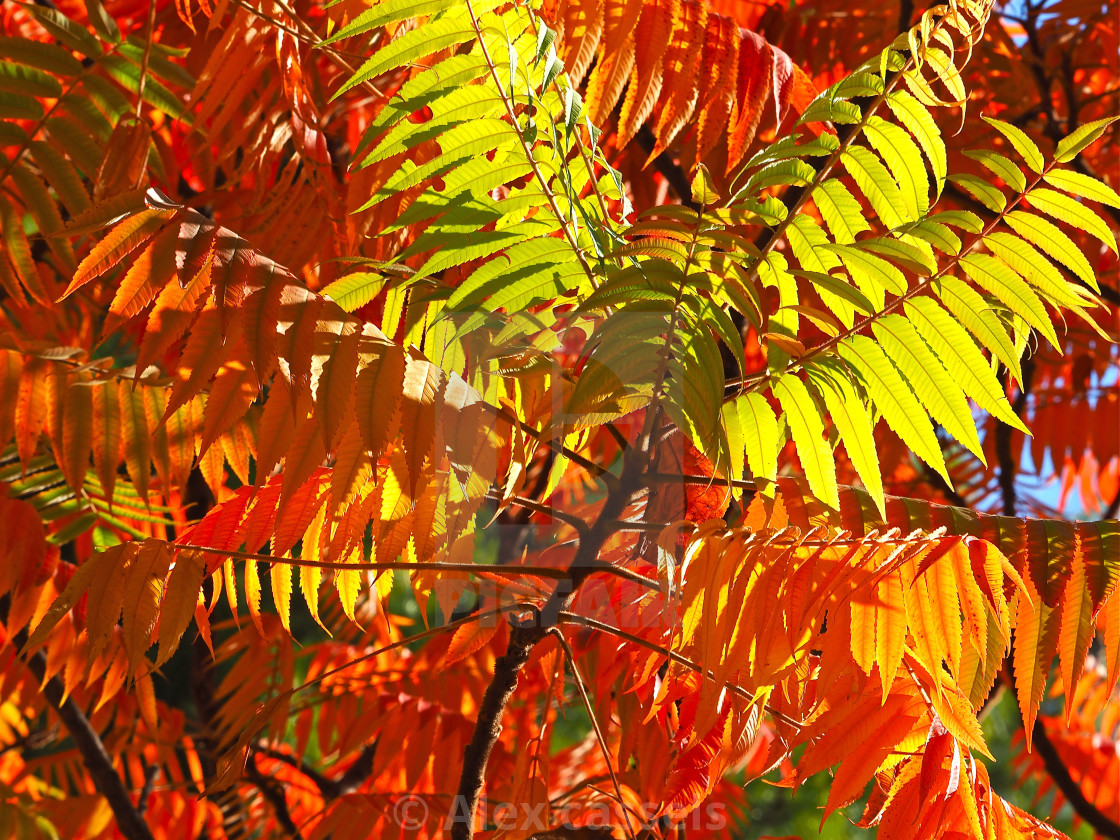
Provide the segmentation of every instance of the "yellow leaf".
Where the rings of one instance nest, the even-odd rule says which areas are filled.
[[[319,616],[318,607],[318,594],[323,572],[320,567],[300,565],[300,589],[311,615],[318,625],[326,630]],[[301,560],[316,562],[320,560],[321,543],[324,525],[328,511],[328,505],[322,505],[303,535]]]
[[[343,610],[349,620],[356,623],[355,608],[361,584],[361,571],[353,569],[341,569],[336,573],[335,585]],[[353,562],[360,559],[360,548],[356,548],[346,557],[346,562]]]
[[[937,615],[931,606],[926,575],[920,575],[914,581],[909,603],[911,607],[910,624],[911,633],[914,639],[916,652],[931,676],[935,692],[940,694],[942,678],[942,662],[946,660],[943,634],[938,630]]]
[[[882,577],[876,586],[878,603],[875,610],[875,656],[883,688],[883,702],[885,703],[896,673],[901,662],[905,643],[908,617],[906,591],[897,572],[891,572]]]
[[[877,627],[875,598],[877,594],[864,584],[853,596],[851,603],[851,637],[850,646],[853,659],[865,674],[870,674],[875,664],[876,652],[876,635]]]
[[[288,563],[280,561],[273,561],[270,565],[270,575],[273,599],[282,625],[290,634],[290,606],[292,590],[292,569]]]
[[[239,626],[237,599],[237,591],[236,578],[232,559],[228,558],[222,562],[222,578],[226,594],[227,602],[232,613]]]
[[[246,560],[244,576],[245,582],[245,596],[252,621],[259,633],[263,636],[264,632],[260,613],[261,597],[261,591],[258,565],[256,560]]]
[[[981,753],[989,759],[993,758],[986,745],[980,725],[973,711],[970,700],[962,695],[953,683],[946,683],[943,691],[938,695],[931,696],[932,705],[938,717],[950,734],[970,750]]]
[[[1059,614],[1046,604],[1028,579],[1028,586],[1031,590],[1031,599],[1020,598],[1015,632],[1013,666],[1017,696],[1024,723],[1024,729],[1029,750],[1031,745],[1033,728],[1042,697],[1059,636]]]

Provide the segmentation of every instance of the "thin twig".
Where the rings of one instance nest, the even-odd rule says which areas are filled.
[[[621,789],[606,741],[597,717],[588,695],[585,682],[580,672],[573,652],[569,644],[560,630],[554,627],[549,632],[557,639],[572,670],[576,685],[587,713],[604,759],[619,803],[622,807],[626,821],[626,828],[631,840],[635,838],[634,831],[631,823],[629,811],[623,799]]]
[[[298,558],[214,548],[199,545],[168,543],[169,548],[178,551],[191,550],[218,556],[243,560],[290,565],[300,567],[365,571],[444,571],[504,577],[515,577],[527,575],[564,581],[570,579],[570,569],[537,565],[499,566],[467,562],[409,561],[395,561],[364,563],[354,563],[338,561],[315,561]],[[589,572],[613,575],[633,582],[648,583],[648,579],[627,568],[609,563],[600,562],[588,564]]]
[[[512,496],[506,500],[527,510],[551,517],[572,527],[582,534],[586,532],[587,528],[586,523],[579,517],[557,510],[553,507],[521,496]],[[492,500],[501,503],[503,499],[502,495],[494,490],[486,495]]]
[[[507,96],[500,96],[513,130],[517,135],[526,159],[543,194],[548,201],[550,209],[556,219],[586,275],[592,279],[596,276],[589,264],[566,217],[561,212],[548,181],[542,173],[530,146],[520,128],[513,106]],[[463,0],[476,35],[481,54],[488,68],[492,80],[500,93],[503,89],[498,76],[496,67],[482,32],[482,28],[470,0]]]
[[[449,816],[452,840],[472,840],[474,832],[474,824],[480,793],[484,786],[486,766],[491,753],[502,731],[501,718],[516,687],[519,673],[528,660],[532,650],[543,634],[538,628],[515,626],[511,630],[509,643],[505,652],[495,660],[494,674],[484,693],[477,715],[471,739],[464,751],[458,794],[453,801],[453,810]]]
[[[1080,785],[1071,776],[1067,767],[1051,741],[1041,720],[1036,720],[1032,732],[1032,746],[1037,750],[1045,768],[1073,809],[1082,820],[1092,827],[1099,836],[1110,838],[1120,838],[1120,826],[1101,811],[1086,797]]]
[[[40,650],[28,657],[25,665],[42,687],[42,694],[67,730],[74,742],[97,790],[104,796],[114,815],[121,834],[128,840],[154,840],[150,829],[132,800],[101,739],[72,695],[68,695],[64,682],[56,675],[47,680],[47,660],[44,652]],[[17,652],[27,644],[28,630],[22,629],[9,638],[11,644]],[[0,623],[7,623],[10,607],[10,595],[4,594],[0,599]]]
[[[469,622],[518,610],[523,610],[527,607],[522,604],[510,604],[494,609],[483,611],[407,637],[381,647],[361,656],[349,660],[345,663],[328,670],[292,689],[293,694],[313,686],[349,668],[397,649],[456,629]]]
[[[146,37],[138,84],[135,114],[138,121],[142,114],[143,97],[148,73],[150,56],[153,41],[156,12],[156,0],[149,0],[149,11],[147,20]]]
[[[714,672],[703,668],[696,662],[668,648],[597,620],[562,610],[560,614],[561,623],[582,625],[624,639],[647,649],[665,656],[670,660],[707,679],[714,680]],[[766,705],[765,710],[775,719],[798,730],[802,728],[801,723]],[[755,696],[747,690],[733,683],[728,683],[726,687],[728,691],[749,702],[755,702]]]
[[[965,247],[936,272],[922,280],[879,310],[865,317],[851,327],[808,349],[804,355],[793,358],[780,370],[749,377],[745,376],[726,381],[724,402],[734,399],[738,393],[756,388],[766,381],[774,381],[804,366],[809,361],[832,350],[848,337],[855,335],[887,315],[892,313],[910,300],[932,287],[934,283],[954,269],[963,259],[984,242],[999,222],[1019,204],[1043,179],[1057,163],[1052,160],[1022,192],[1012,198],[1004,209]],[[776,237],[785,231],[784,222],[775,232]]]
[[[313,783],[322,795],[327,799],[334,798],[335,781],[324,775],[308,764],[300,757],[271,746],[266,741],[259,741],[251,747],[253,752],[263,754],[273,759],[284,763],[295,769]]]
[[[641,473],[647,462],[653,419],[647,415],[645,426],[636,446],[627,450],[620,476],[607,485],[609,490],[595,521],[586,534],[581,536],[566,579],[559,581],[551,596],[529,622],[513,624],[505,653],[496,660],[493,675],[480,704],[471,738],[465,750],[457,794],[450,816],[452,840],[473,840],[474,820],[485,781],[485,772],[489,757],[501,733],[501,719],[517,685],[518,674],[528,660],[533,648],[546,636],[548,628],[557,623],[560,612],[569,609],[581,584],[598,569],[600,549],[615,532],[614,524],[641,489]]]
[[[518,426],[522,432],[539,443],[566,457],[574,463],[582,467],[595,477],[603,479],[609,488],[617,479],[603,467],[588,459],[571,449],[555,442],[533,427],[522,421],[503,408],[484,403],[485,407],[504,420]]]
[[[626,451],[629,447],[629,442],[613,422],[606,422],[605,427],[608,432],[618,445],[622,451]]]
[[[137,799],[137,812],[142,816],[146,813],[149,799],[152,793],[155,784],[161,774],[160,769],[158,765],[148,764],[145,758],[141,755],[141,762],[144,768],[144,784],[139,793]]]

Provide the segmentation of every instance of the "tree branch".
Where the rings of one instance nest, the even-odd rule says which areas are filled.
[[[954,200],[965,208],[975,213],[983,219],[990,219],[993,215],[990,210],[961,189],[950,183],[946,183],[945,193],[952,194]],[[1120,305],[1120,291],[1109,285],[1102,283],[1098,280],[1098,284],[1100,288],[1100,297],[1104,300],[1115,305]],[[1089,174],[1088,168],[1079,156],[1074,161],[1074,167],[1085,174]],[[1120,226],[1120,211],[1105,207],[1114,217]],[[1084,288],[1089,289],[1086,283],[1078,277],[1072,277],[1073,282]],[[1062,266],[1058,266],[1064,277],[1069,271]]]
[[[1120,513],[1120,489],[1117,493],[1102,515],[1102,520],[1116,519],[1119,511]]]
[[[474,821],[480,793],[484,786],[486,765],[502,730],[501,719],[516,686],[519,672],[527,662],[533,648],[546,632],[538,627],[513,626],[506,652],[495,661],[494,674],[484,694],[470,742],[465,749],[458,794],[453,804],[450,818],[452,822],[451,840],[471,840],[474,832]]]
[[[255,756],[251,756],[246,766],[247,775],[272,807],[278,823],[287,835],[295,840],[303,840],[302,835],[292,817],[286,801],[283,789],[275,780],[265,776],[256,764]]]
[[[1017,469],[1012,448],[1013,427],[997,420],[995,432],[995,446],[999,467],[998,480],[1002,495],[1002,513],[1006,516],[1016,516],[1017,494],[1015,484],[1015,477]],[[1022,361],[1023,381],[1012,408],[1016,415],[1021,415],[1030,391],[1034,365],[1032,358],[1028,356]]]
[[[216,777],[217,771],[215,756],[215,748],[218,741],[213,723],[219,708],[215,698],[214,671],[208,648],[200,636],[196,636],[190,651],[189,670],[191,691],[198,714],[198,725],[201,730],[197,739],[199,759],[207,785]],[[246,819],[243,804],[236,786],[207,795],[220,810],[222,821],[218,836],[232,839],[244,837]],[[205,581],[203,592],[208,594],[209,581]]]
[[[153,840],[150,830],[113,765],[112,760],[99,736],[90,724],[84,712],[71,695],[67,696],[63,681],[56,676],[47,680],[47,659],[41,650],[26,658],[26,666],[42,687],[42,694],[70,734],[97,789],[105,798],[114,814],[120,833],[129,840]],[[26,645],[28,633],[25,628],[10,637],[9,641],[17,652]],[[11,597],[5,593],[0,599],[0,622],[7,622]],[[145,801],[142,793],[141,804]]]
[[[653,160],[654,167],[666,180],[679,199],[681,204],[694,210],[698,210],[699,206],[691,199],[691,184],[683,169],[666,151],[662,151]],[[635,135],[635,139],[646,154],[651,153],[656,146],[656,139],[651,129],[647,125],[642,125]]]
[[[1051,741],[1041,720],[1036,718],[1030,734],[1031,751],[1036,751],[1045,769],[1080,819],[1090,825],[1100,836],[1120,840],[1120,826],[1103,813],[1091,802],[1087,799],[1079,783],[1072,778],[1067,767]],[[1017,695],[1014,672],[1005,662],[999,675],[1013,695]],[[1020,710],[1020,721],[1023,725],[1023,718]]]
[[[150,765],[141,755],[141,759],[144,769],[144,784],[139,793],[137,799],[137,813],[142,816],[146,813],[149,800],[155,784],[161,775],[159,765]]]
[[[318,789],[325,799],[335,799],[353,792],[359,788],[371,775],[378,742],[375,740],[363,747],[356,759],[338,778],[331,778],[320,772],[297,756],[272,747],[264,742],[258,742],[253,747],[254,752],[262,754],[291,766],[311,781]]]
[[[1087,799],[1079,783],[1074,780],[1050,739],[1041,720],[1036,719],[1032,733],[1032,744],[1048,773],[1080,819],[1092,827],[1099,836],[1120,839],[1120,825],[1113,821]]]
[[[129,840],[153,840],[153,835],[131,798],[99,736],[93,729],[85,714],[72,697],[66,697],[63,682],[57,677],[51,677],[43,686],[42,693],[67,729],[79,751],[97,789],[105,798],[112,810],[121,834]],[[45,678],[47,669],[46,656],[39,650],[27,659],[27,667],[41,684]],[[23,643],[17,637],[12,640],[19,648]]]
[[[329,799],[336,796],[337,783],[304,761],[300,757],[275,748],[262,741],[258,741],[253,747],[253,752],[262,754],[281,762],[295,769],[313,783],[325,799]]]
[[[923,464],[925,479],[946,498],[950,505],[965,508],[971,508],[971,506],[965,498],[957,491],[948,484],[944,478],[927,464]]]
[[[603,545],[616,529],[616,522],[642,487],[642,475],[648,464],[650,441],[659,415],[655,406],[650,406],[642,433],[634,446],[626,451],[620,476],[610,487],[593,525],[582,534],[566,579],[559,581],[546,603],[528,620],[513,623],[506,651],[495,662],[494,674],[484,693],[470,741],[465,749],[459,787],[450,814],[452,840],[473,840],[474,820],[485,779],[485,771],[491,753],[502,731],[501,719],[516,687],[519,673],[527,662],[533,649],[559,621],[560,614],[569,608],[583,582],[604,565],[598,558]]]
[[[342,796],[354,791],[371,776],[373,768],[373,763],[379,741],[375,740],[364,746],[355,760],[336,781],[336,796]]]
[[[910,29],[910,25],[914,14],[914,4],[913,0],[900,0],[899,7],[899,14],[897,27],[899,34],[905,33]]]

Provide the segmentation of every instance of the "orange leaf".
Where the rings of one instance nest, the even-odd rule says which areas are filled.
[[[635,65],[631,75],[626,97],[621,108],[619,120],[620,143],[627,143],[651,114],[660,94],[663,80],[663,57],[668,47],[679,12],[680,0],[669,0],[665,2],[644,4],[635,32]]]
[[[632,34],[643,8],[643,0],[606,0],[604,35],[602,51],[586,87],[585,104],[589,118],[595,126],[605,124],[627,81],[635,60],[635,44]]]
[[[700,3],[681,3],[679,16],[664,57],[663,90],[659,101],[660,113],[655,132],[658,141],[650,155],[651,159],[667,147],[681,130],[694,111],[698,95],[696,79],[702,53],[695,46],[702,43],[707,26],[708,11]]]
[[[291,444],[295,426],[290,398],[290,391],[282,378],[278,377],[272,381],[259,419],[258,428],[258,442],[256,454],[256,483],[258,487],[268,480]]]
[[[166,411],[174,411],[200,392],[222,365],[227,353],[233,358],[243,355],[226,345],[218,312],[212,302],[208,302],[191,329],[190,335],[174,371],[175,381]]]
[[[25,362],[19,384],[15,410],[15,433],[17,449],[21,463],[26,467],[33,455],[49,410],[49,394],[47,377],[51,366],[47,361],[39,358],[30,358]]]
[[[148,492],[151,469],[151,439],[143,397],[131,383],[121,381],[119,385],[119,397],[121,414],[123,421],[123,438],[125,446],[125,459],[129,474],[142,500],[148,504]]]
[[[118,121],[106,145],[106,152],[94,182],[94,200],[98,201],[128,191],[137,189],[144,182],[151,145],[151,131],[147,122],[131,116],[125,116]]]
[[[401,408],[400,428],[404,431],[404,446],[410,483],[408,489],[414,496],[425,461],[429,462],[434,443],[435,419],[434,405],[440,381],[440,370],[431,363],[420,358],[410,357],[407,361],[404,375]]]
[[[79,570],[87,566],[97,568],[86,586],[87,600],[86,626],[90,642],[89,657],[90,662],[97,658],[114,632],[121,615],[128,569],[137,551],[137,544],[130,542],[110,547],[80,566]],[[76,572],[74,579],[79,576]]]
[[[156,662],[157,668],[167,661],[175,651],[198,605],[201,586],[206,576],[206,561],[204,552],[188,549],[178,551],[164,590],[159,619],[159,647]]]
[[[43,523],[34,507],[27,501],[0,496],[0,532],[4,535],[0,543],[0,594],[9,593],[15,586],[24,589],[36,583],[47,558],[48,550]],[[5,621],[10,631],[14,632],[14,625]]]
[[[912,729],[921,716],[916,706],[912,705],[896,716],[892,716],[885,722],[857,749],[844,758],[833,779],[821,823],[835,810],[849,803],[859,796],[874,773]]]
[[[1107,682],[1110,693],[1120,675],[1120,592],[1115,591],[1105,604],[1103,610],[1105,659],[1107,670]]]
[[[15,415],[13,408],[17,403],[20,385],[24,365],[22,353],[4,349],[0,349],[0,445],[6,446],[11,439],[15,428]]]
[[[1073,711],[1073,694],[1081,674],[1089,647],[1095,634],[1090,594],[1086,585],[1085,562],[1078,539],[1072,559],[1072,568],[1062,597],[1059,636],[1059,650],[1061,673],[1065,691],[1065,707],[1067,724]]]
[[[498,631],[498,617],[492,616],[486,619],[471,621],[461,626],[455,631],[444,658],[444,664],[449,665],[469,657],[488,644]]]
[[[92,386],[94,429],[93,461],[105,498],[111,502],[121,456],[122,444],[121,410],[118,386],[111,382],[102,382]]]
[[[878,625],[877,616],[877,592],[865,583],[856,591],[851,600],[851,631],[850,648],[853,659],[865,674],[870,674],[875,664],[877,652],[876,635]]]
[[[1018,699],[1025,726],[1025,733],[1029,750],[1031,742],[1033,726],[1059,639],[1059,613],[1044,602],[1039,594],[1033,591],[1033,582],[1028,580],[1034,606],[1025,598],[1020,598],[1015,632],[1013,668]]]
[[[150,646],[157,619],[165,581],[172,557],[167,545],[161,541],[150,540],[140,547],[128,569],[122,601],[124,643],[129,659],[131,673],[136,674],[145,660],[145,653]]]
[[[272,542],[272,553],[278,555],[286,554],[304,534],[320,508],[325,504],[328,498],[325,488],[328,472],[324,469],[300,486],[278,511]]]
[[[875,659],[882,683],[884,703],[893,683],[895,675],[901,662],[906,639],[908,614],[906,591],[898,572],[890,572],[882,577],[877,584],[878,603],[874,613],[875,629]]]
[[[384,345],[379,356],[361,369],[358,373],[356,383],[357,414],[359,426],[364,443],[374,459],[378,458],[397,427],[396,421],[403,394],[402,388],[406,363],[403,351],[396,345]]]
[[[321,320],[316,334],[312,360],[312,385],[322,425],[324,443],[328,451],[332,450],[352,413],[355,376],[358,359],[358,325],[352,320]]]
[[[990,759],[993,758],[986,745],[980,725],[973,710],[971,701],[963,695],[951,684],[947,684],[939,696],[931,696],[932,705],[942,723],[954,738],[972,751],[981,753]]]
[[[61,445],[56,453],[58,462],[71,488],[80,492],[83,488],[93,445],[93,395],[89,386],[84,381],[70,382],[66,374],[55,376],[55,387],[56,391],[55,410],[62,415],[55,420],[60,429],[53,435]]]
[[[563,48],[562,57],[568,70],[569,77],[575,85],[582,81],[595,55],[604,26],[604,0],[583,0],[583,2],[568,3],[565,10]]]
[[[102,241],[97,244],[79,265],[70,284],[62,297],[67,297],[79,288],[114,267],[130,253],[151,238],[172,215],[168,211],[149,209],[145,209],[117,224]]]
[[[228,359],[220,368],[211,387],[203,417],[203,431],[199,445],[200,451],[205,451],[223,434],[242,418],[258,393],[258,384],[255,376],[244,360],[234,357]]]
[[[935,692],[940,694],[942,677],[942,662],[948,658],[944,648],[944,632],[938,625],[938,615],[931,606],[926,575],[920,575],[914,581],[910,596],[911,611],[910,618],[910,630],[915,642],[916,653],[931,675]]]
[[[196,305],[209,286],[212,259],[208,258],[198,272],[183,289],[176,283],[166,283],[157,296],[146,326],[137,361],[137,368],[142,371],[149,365],[156,363],[169,348],[185,334],[197,316]]]

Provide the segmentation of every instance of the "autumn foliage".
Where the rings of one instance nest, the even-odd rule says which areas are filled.
[[[1120,837],[1117,679],[1120,674],[1120,394],[1118,382],[1118,42],[1115,9],[1071,0],[999,7],[977,0],[926,8],[827,1],[766,5],[735,0],[43,0],[2,6],[0,83],[0,835],[23,838],[722,837],[790,834],[788,827],[750,822],[759,786],[802,789],[826,778],[818,816],[896,839],[1062,837],[1056,827]],[[1021,715],[1005,790],[983,722],[1006,691]]]

